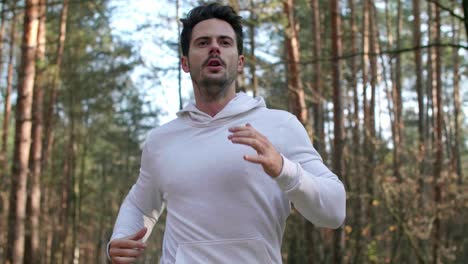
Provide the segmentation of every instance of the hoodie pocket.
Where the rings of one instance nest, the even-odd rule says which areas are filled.
[[[225,264],[236,264],[240,263],[251,264],[268,264],[272,263],[266,249],[265,243],[260,239],[253,238],[251,239],[219,240],[215,241],[193,242],[180,243],[177,250],[175,264],[216,264],[220,263]]]

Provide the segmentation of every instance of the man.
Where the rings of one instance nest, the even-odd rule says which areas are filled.
[[[181,61],[183,70],[191,75],[196,104],[190,104],[178,113],[177,119],[153,130],[146,140],[142,154],[140,175],[121,207],[108,248],[108,254],[113,263],[133,263],[144,250],[147,237],[164,208],[167,207],[167,217],[160,263],[281,263],[281,242],[291,202],[302,215],[317,226],[336,228],[343,223],[345,215],[345,191],[342,183],[323,163],[319,155],[313,148],[305,130],[294,116],[284,111],[267,109],[262,98],[252,98],[242,93],[235,94],[235,78],[244,66],[241,19],[231,7],[214,4],[194,8],[182,22],[184,26],[181,36],[182,56]]]

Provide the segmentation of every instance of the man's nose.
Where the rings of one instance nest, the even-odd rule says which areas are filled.
[[[220,52],[220,48],[219,44],[215,41],[212,41],[211,44],[210,50],[210,54],[218,54],[219,56]]]

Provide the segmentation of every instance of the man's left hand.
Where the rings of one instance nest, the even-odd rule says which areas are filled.
[[[258,155],[256,156],[244,155],[244,160],[254,163],[262,165],[265,172],[269,175],[274,178],[278,176],[282,170],[283,162],[282,156],[280,154],[274,147],[269,140],[255,129],[248,123],[244,126],[231,127],[229,130],[232,134],[228,136],[229,140],[236,144],[241,144],[249,146],[255,149]]]

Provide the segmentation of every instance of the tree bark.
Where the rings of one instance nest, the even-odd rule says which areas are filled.
[[[7,158],[9,130],[11,111],[11,98],[14,67],[14,52],[16,45],[16,21],[17,19],[16,12],[13,12],[10,31],[9,53],[7,75],[7,82],[5,94],[4,109],[4,114],[2,126],[2,139],[0,153],[0,165],[2,168],[0,175],[1,179],[5,179],[0,184],[0,200],[2,209],[0,215],[0,230],[7,230],[8,216],[9,204],[11,201],[7,198],[8,194],[2,190],[7,190],[9,185],[7,170],[9,164]],[[8,238],[6,234],[2,234],[0,237],[1,246],[4,247],[7,254],[6,258],[11,260],[11,256],[7,256],[12,252],[11,249],[12,245],[3,241],[8,240]],[[16,1],[13,2],[13,7],[16,7]],[[2,6],[4,12],[5,0]],[[2,22],[5,19],[3,14]]]
[[[255,7],[253,1],[254,0],[250,0],[250,20],[248,26],[249,30],[250,50],[250,63],[251,85],[251,89],[254,97],[256,97],[258,93],[258,80],[256,72],[256,68],[257,64],[255,53],[256,46],[255,41],[255,24],[254,24],[257,19],[255,12]]]
[[[66,35],[66,28],[68,12],[68,0],[63,0],[63,4],[61,12],[60,21],[59,35],[57,41],[58,44],[57,47],[52,83],[50,89],[50,98],[48,103],[47,110],[44,122],[44,129],[45,131],[43,147],[42,164],[42,169],[46,170],[48,166],[48,162],[51,157],[51,152],[53,144],[54,136],[55,113],[54,109],[56,104],[58,93],[58,88],[60,80],[60,70],[62,62],[64,48]]]
[[[402,73],[401,64],[401,55],[396,53],[395,74],[395,78],[393,88],[393,94],[392,94],[394,109],[394,128],[395,132],[394,137],[394,175],[401,184],[402,179],[401,170],[401,159],[400,161],[401,152],[400,148],[402,145],[402,132],[403,128],[402,111],[402,82],[401,77]],[[396,45],[397,49],[401,48],[401,42],[402,20],[402,6],[401,2],[398,2],[397,15]]]
[[[435,214],[433,236],[433,247],[432,251],[433,255],[433,263],[436,264],[440,262],[440,255],[439,250],[441,242],[441,221],[438,208],[442,201],[441,179],[441,174],[443,162],[442,126],[443,124],[442,93],[441,64],[441,50],[438,46],[435,51],[436,55],[435,60],[436,75],[435,98],[434,106],[436,121],[436,136],[434,148],[435,149],[434,172],[434,181],[433,183],[434,191]],[[440,10],[438,6],[435,6],[435,13],[436,42],[440,42],[441,38],[441,31]]]
[[[289,107],[290,111],[294,114],[303,125],[307,125],[308,121],[308,114],[305,102],[305,96],[301,78],[300,59],[300,51],[298,31],[298,25],[296,22],[294,11],[294,0],[283,0],[283,7],[288,23],[285,36],[285,44],[287,55],[288,83]]]
[[[312,124],[313,134],[312,141],[314,146],[319,153],[324,153],[325,149],[324,144],[325,142],[323,112],[323,91],[321,79],[321,34],[319,6],[318,0],[311,0],[310,3],[311,7],[312,23],[311,30],[313,41],[313,55],[315,62],[313,65],[313,75],[314,77],[312,87],[313,98],[312,105]],[[307,220],[305,223],[305,239],[307,244],[306,257],[307,264],[317,263],[319,260],[316,248],[314,232],[315,226]]]
[[[427,80],[426,91],[427,101],[426,112],[425,137],[427,140],[427,147],[428,151],[426,151],[424,159],[429,161],[423,165],[425,165],[423,176],[429,175],[429,172],[433,163],[429,162],[432,158],[433,153],[429,150],[433,147],[434,135],[434,110],[434,100],[435,94],[434,94],[436,83],[435,59],[436,55],[435,50],[436,47],[431,47],[428,49],[427,64]],[[427,3],[428,15],[428,40],[432,42],[435,38],[436,33],[434,16],[434,11],[435,5],[431,3]],[[425,185],[423,180],[422,183],[422,192],[425,193]],[[423,202],[424,200],[422,196]]]
[[[416,87],[418,106],[418,141],[419,146],[417,158],[417,161],[419,165],[418,186],[418,192],[421,197],[419,198],[420,206],[423,206],[423,200],[424,176],[424,172],[426,165],[426,150],[427,148],[426,143],[425,122],[426,112],[424,104],[424,100],[423,79],[422,75],[423,71],[422,66],[422,57],[420,49],[416,49],[414,58],[416,69],[415,68],[416,82]],[[421,36],[420,9],[420,0],[412,0],[413,8],[413,14],[414,18],[413,25],[413,32],[414,36],[413,41],[414,46],[418,46],[421,45]]]
[[[332,57],[336,59],[332,63],[332,74],[333,96],[333,103],[334,137],[333,168],[335,173],[341,178],[345,178],[345,172],[343,155],[344,143],[344,134],[342,110],[341,87],[341,71],[339,58],[342,52],[341,41],[341,20],[340,9],[338,0],[330,0],[331,20],[331,45]],[[334,263],[343,263],[344,259],[344,233],[341,227],[334,232]]]
[[[313,89],[314,97],[313,95],[314,100],[312,104],[313,114],[313,123],[314,135],[313,142],[314,146],[320,154],[325,152],[325,139],[323,111],[323,91],[321,75],[322,76],[321,54],[322,50],[321,39],[321,25],[319,5],[319,0],[311,0],[312,16],[312,25],[313,47],[313,55],[315,61],[313,70],[314,72]]]
[[[3,49],[4,45],[3,41],[5,29],[5,23],[6,15],[5,17],[6,11],[6,0],[2,0],[1,5],[2,5],[1,9],[0,18],[1,22],[0,23],[0,40],[3,40],[1,41],[0,42],[0,58],[3,58]],[[4,71],[3,70],[3,65],[0,65],[0,72]]]
[[[70,258],[71,252],[69,252],[68,243],[69,221],[70,203],[71,199],[70,195],[72,183],[75,167],[75,143],[76,145],[75,138],[76,138],[75,131],[75,124],[76,120],[74,106],[73,91],[70,91],[69,98],[69,116],[70,124],[69,137],[65,153],[67,153],[63,169],[62,190],[61,199],[60,216],[60,240],[62,244],[62,264],[68,263]]]
[[[360,125],[359,110],[360,112],[357,78],[357,73],[358,71],[356,63],[356,58],[352,57],[350,61],[351,73],[350,80],[353,92],[352,134],[352,143],[353,147],[352,154],[352,172],[350,171],[349,175],[361,175],[361,156],[360,145],[361,147],[360,138]],[[353,178],[354,183],[354,191],[356,194],[354,210],[354,221],[353,228],[357,231],[354,232],[355,244],[352,261],[352,263],[360,263],[360,260],[362,248],[362,225],[363,221],[362,200],[361,196],[362,188],[362,178],[358,176]],[[355,4],[354,0],[348,0],[348,4],[350,11],[350,26],[351,30],[350,35],[350,39],[351,53],[356,53],[357,51],[356,40],[357,30],[355,8]]]
[[[40,0],[39,5],[39,20],[37,46],[36,57],[36,76],[33,99],[33,110],[32,139],[30,160],[31,176],[30,194],[28,198],[27,214],[29,217],[30,234],[26,236],[26,247],[27,251],[25,255],[25,263],[39,263],[40,258],[39,241],[39,223],[40,211],[41,189],[40,183],[41,171],[42,139],[43,117],[42,119],[43,109],[43,88],[45,77],[45,56],[46,34],[46,0]]]
[[[369,130],[370,116],[369,106],[367,93],[368,87],[369,44],[369,4],[368,0],[364,0],[362,10],[362,49],[363,53],[361,66],[362,68],[363,102],[364,120],[363,124],[364,138],[362,153],[363,157],[368,157],[369,147],[371,143]],[[368,186],[371,184],[372,178],[372,166],[368,161],[364,162],[364,169],[365,173],[363,182],[362,183],[365,194],[364,205],[363,205],[365,212],[366,223],[371,223],[372,206],[371,203],[372,201]],[[369,229],[371,224],[367,224],[362,231],[365,235],[365,241],[369,236],[368,228]]]
[[[6,178],[7,173],[6,172],[8,166],[8,162],[6,158],[8,149],[8,144],[9,127],[11,115],[11,98],[12,88],[14,69],[14,53],[16,45],[16,40],[17,36],[16,27],[17,14],[14,10],[16,6],[17,1],[13,1],[13,11],[10,32],[9,52],[8,61],[7,78],[7,82],[5,94],[4,109],[4,114],[2,130],[2,143],[0,153],[0,158],[1,164],[4,169],[2,171],[2,178]]]
[[[368,216],[371,223],[375,223],[375,213],[373,207],[374,194],[375,172],[375,143],[376,139],[375,118],[375,100],[377,76],[375,48],[375,36],[374,23],[371,0],[367,0],[368,16],[369,26],[368,30],[369,46],[370,51],[373,55],[369,58],[371,75],[370,80],[370,100],[367,109],[367,121],[365,126],[367,143],[366,146],[367,165],[369,166],[367,171],[366,180],[366,191],[369,196],[368,207]],[[370,227],[370,236],[374,238],[375,232],[375,225],[371,224]]]
[[[180,41],[180,32],[181,34],[179,19],[179,7],[180,5],[179,0],[176,0],[176,21],[177,25],[178,47],[178,51],[177,49],[178,54],[178,58],[182,58],[182,55]],[[179,65],[178,70],[178,85],[179,105],[179,110],[182,110],[183,108],[182,90],[182,86],[181,82],[182,80],[181,69],[181,65]]]
[[[24,252],[26,200],[27,192],[26,188],[28,172],[28,164],[30,151],[31,137],[31,112],[35,73],[35,59],[37,39],[38,19],[38,0],[27,0],[24,19],[24,29],[22,49],[22,53],[18,91],[18,97],[16,107],[16,121],[15,140],[12,171],[12,183],[10,197],[9,237],[8,244],[13,245],[11,253],[7,254],[10,258],[6,261],[12,261],[13,264],[23,264]]]
[[[5,17],[6,11],[5,13],[6,7],[6,0],[2,0],[1,6],[2,5],[0,16],[1,21],[0,28],[0,58],[3,58],[3,50],[4,44],[3,37],[5,29],[5,23],[6,15]],[[7,135],[7,131],[4,131],[5,127],[3,127],[2,134],[2,147],[0,150],[0,164],[3,168],[7,168],[6,155],[6,148],[5,151],[3,145],[6,145],[6,140],[5,135]],[[5,91],[5,106],[7,101],[7,95],[8,97],[8,103],[9,101],[9,95],[8,91]],[[4,175],[2,175],[6,169],[2,169],[0,172],[2,177],[2,179]],[[3,68],[3,64],[0,64],[0,73],[2,72]],[[1,188],[3,184],[4,183],[0,184],[0,190],[4,190]],[[4,119],[4,122],[9,120]],[[4,115],[6,115],[6,111],[5,110]],[[0,222],[0,227],[2,227],[2,225]],[[14,22],[13,21],[12,19],[12,25]]]
[[[243,71],[237,75],[236,84],[235,82],[236,88],[236,92],[246,92],[245,77],[245,75]],[[234,9],[237,14],[239,14],[240,10],[239,0],[229,0],[229,5]]]
[[[465,32],[467,38],[468,36],[468,18],[467,20],[468,12],[468,0],[463,0],[462,2],[464,14],[465,16],[464,22],[465,28]]]
[[[457,48],[453,48],[453,63],[454,61],[453,70],[453,87],[454,109],[454,143],[452,148],[454,169],[457,175],[457,184],[462,187],[463,181],[463,173],[461,159],[460,146],[461,138],[460,131],[460,127],[462,127],[462,115],[460,115],[461,109],[460,84],[460,75],[459,71],[460,65],[460,61]],[[457,29],[455,21],[453,21],[453,34],[452,38],[455,43],[460,41],[460,36]]]

